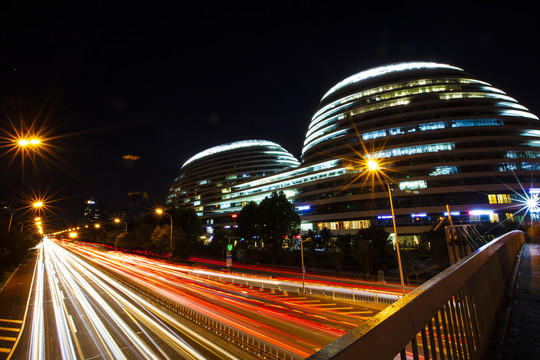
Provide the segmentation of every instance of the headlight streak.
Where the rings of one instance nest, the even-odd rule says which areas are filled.
[[[62,243],[63,246],[113,272],[117,273],[135,283],[202,315],[261,340],[267,343],[303,357],[309,356],[317,349],[358,325],[358,321],[363,321],[367,317],[350,315],[312,304],[306,306],[287,297],[283,298],[269,294],[264,295],[255,290],[239,291],[238,286],[207,279],[206,275],[225,278],[220,271],[194,274],[199,270],[188,267],[133,255],[110,252],[97,251],[75,243]],[[251,277],[235,276],[239,280]],[[253,277],[258,283],[263,278]],[[279,280],[263,279],[272,282],[280,282]],[[306,338],[307,333],[314,338]],[[264,320],[259,321],[256,316]],[[250,314],[248,318],[244,313]]]
[[[56,272],[52,265],[52,261],[48,255],[48,250],[46,245],[44,251],[46,252],[45,261],[45,269],[47,273],[47,277],[51,296],[51,302],[53,306],[59,343],[63,359],[77,359],[73,345],[75,340],[71,338],[68,322],[68,313],[61,295],[61,291],[58,284],[58,280]]]
[[[303,357],[309,356],[318,345],[291,333],[275,327],[280,322],[279,318],[274,317],[271,319],[267,318],[264,323],[243,315],[237,311],[232,311],[222,307],[216,306],[215,302],[220,300],[216,299],[211,303],[206,300],[194,296],[187,292],[183,291],[179,294],[179,289],[175,289],[170,285],[162,283],[155,283],[155,279],[149,282],[150,278],[156,276],[147,272],[140,276],[135,276],[134,274],[141,271],[138,267],[129,268],[124,264],[121,266],[117,264],[112,268],[103,258],[99,263],[104,266],[122,271],[122,276],[125,276],[142,285],[143,284],[157,293],[199,313],[259,339],[263,341]],[[97,252],[85,256],[91,256],[95,262],[98,258],[103,256]],[[307,348],[302,348],[297,345],[300,341],[310,344]],[[325,342],[329,342],[338,336],[334,335],[329,337],[325,337]],[[85,253],[79,247],[75,247],[70,246],[73,250]],[[314,336],[319,337],[320,335],[316,332],[309,332]],[[272,325],[265,324],[267,322],[275,323]],[[341,336],[345,331],[339,333]]]
[[[29,351],[29,359],[34,360],[41,360],[45,358],[44,353],[44,329],[43,322],[44,324],[43,303],[44,281],[43,246],[39,246],[39,250],[37,258],[36,271],[34,276],[35,294],[35,298],[32,321],[32,327]]]
[[[258,313],[270,319],[280,318],[289,320],[289,325],[298,328],[311,328],[321,333],[326,333],[330,335],[329,340],[343,335],[346,331],[340,330],[294,316],[289,314],[281,313],[277,313],[273,310],[264,307],[251,305],[247,299],[243,298],[239,301],[229,294],[219,291],[216,297],[216,290],[210,290],[199,287],[193,289],[193,284],[186,285],[177,281],[168,279],[162,276],[156,276],[155,274],[146,272],[138,267],[134,267],[130,269],[132,273],[139,273],[142,278],[137,278],[137,282],[146,282],[149,287],[156,286],[149,283],[143,277],[156,279],[168,285],[153,290],[164,296],[174,300],[205,315],[226,323],[242,331],[250,333],[257,333],[257,336],[266,341],[275,342],[272,338],[279,334],[284,339],[289,340],[290,335],[279,330],[264,323],[258,323],[254,320],[237,313],[218,306],[226,303],[239,309],[254,313]],[[290,351],[297,352],[294,348],[293,344],[289,345],[283,343],[279,345]],[[211,302],[206,304],[200,301],[203,294],[207,298],[206,302]],[[178,296],[177,292],[174,288],[182,289],[181,297]],[[198,297],[193,297],[192,292],[196,293]]]
[[[173,325],[197,340],[218,354],[225,354],[228,359],[239,359],[232,354],[222,349],[178,322],[131,290],[80,259],[57,245],[54,245],[56,255],[61,252],[62,262],[72,264],[66,269],[72,273],[83,271],[87,277],[94,282],[118,304],[120,305],[132,320],[137,319],[151,329],[174,348],[181,352],[187,358],[196,360],[205,358],[202,354],[197,351],[187,343],[172,330],[158,319],[158,317],[165,319]],[[132,342],[139,342],[138,346],[146,346],[140,340],[139,336],[129,329],[126,329],[127,326],[113,310],[106,310],[108,315],[118,324],[122,323],[126,326],[120,326]],[[79,276],[75,276],[81,287],[88,291],[90,285],[83,279]],[[93,298],[97,298],[97,302],[101,303],[104,300],[93,290],[89,292]],[[131,302],[128,299],[134,302],[148,311],[153,317],[149,316],[139,309]],[[148,349],[146,349],[147,355],[145,358],[162,358],[150,353]],[[148,333],[135,321],[134,321],[143,332]],[[105,309],[110,308],[107,304],[106,306],[101,307]],[[162,351],[162,356],[167,357]],[[105,282],[109,283],[111,286],[107,285]],[[149,335],[148,339],[153,339]]]
[[[65,288],[69,290],[73,295],[71,299],[76,301],[90,322],[91,326],[95,329],[94,333],[96,334],[98,341],[103,347],[106,354],[101,354],[106,358],[123,359],[127,359],[123,354],[121,350],[116,343],[112,336],[96,313],[92,305],[88,302],[87,297],[80,287],[77,284],[74,277],[80,276],[74,269],[67,269],[66,265],[67,259],[60,256],[64,255],[59,253],[57,246],[48,240],[44,240],[43,244],[46,249],[46,253],[54,263],[56,269],[64,284]],[[90,291],[90,287],[88,284],[84,291]],[[55,309],[55,315],[58,315]]]
[[[148,302],[143,301],[140,297],[136,298],[132,291],[111,279],[94,268],[76,258],[73,257],[69,260],[76,261],[79,266],[84,267],[93,274],[87,274],[92,280],[115,300],[119,304],[125,309],[126,313],[140,320],[149,327],[155,330],[157,334],[161,335],[163,339],[171,343],[175,344],[178,349],[182,351],[184,355],[192,359],[202,359],[204,357],[183,340],[177,336],[168,328],[152,319],[137,308],[111,287],[105,284],[100,278],[110,283],[116,288],[133,300],[142,306],[148,308],[157,309]],[[100,277],[98,279],[96,275]]]

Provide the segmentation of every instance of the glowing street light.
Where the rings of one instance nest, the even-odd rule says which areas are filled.
[[[164,215],[170,218],[170,251],[171,261],[173,258],[173,222],[172,217],[168,214],[162,209],[160,208],[158,208],[155,210],[158,215]]]
[[[10,217],[8,228],[7,232],[10,233],[10,230],[12,222],[13,217],[15,213],[19,210],[27,208],[27,206],[16,209],[16,210],[13,211]],[[38,202],[34,202],[32,205],[33,208],[38,209],[44,206],[44,205],[42,201],[36,201]]]
[[[36,138],[33,138],[29,140],[27,139],[19,139],[18,141],[18,145],[21,146],[29,146],[27,145],[35,146],[39,145],[41,142],[42,141]]]
[[[383,178],[385,182],[387,187],[391,210],[395,240],[398,263],[400,278],[401,285],[403,294],[405,297],[405,290],[403,274],[399,248],[399,244],[394,211],[392,198],[391,191],[390,187],[384,173],[382,173],[381,176],[376,176],[380,179]],[[369,159],[366,164],[368,171],[375,172],[381,172],[382,170],[377,161],[373,159]]]
[[[125,228],[124,227],[124,232],[127,232],[127,223],[122,221],[118,218],[115,218],[114,221],[115,223],[120,224],[118,223],[124,224]]]

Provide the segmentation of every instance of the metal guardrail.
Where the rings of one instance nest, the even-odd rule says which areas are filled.
[[[181,304],[146,287],[135,281],[131,280],[124,276],[103,266],[97,262],[93,262],[93,265],[125,285],[137,291],[196,325],[207,330],[226,341],[230,344],[244,350],[254,356],[263,360],[301,360],[298,356],[290,352],[235,328],[212,318]]]
[[[445,227],[445,233],[449,256],[450,264],[453,264],[471,253],[487,243],[486,239],[482,236],[474,226],[468,225],[453,225]]]
[[[342,287],[320,286],[305,284],[306,294],[326,296],[330,297],[334,300],[339,300],[365,302],[369,302],[379,304],[392,304],[403,296],[394,292],[365,289],[355,289]],[[265,289],[276,291],[296,293],[300,294],[302,291],[302,284],[297,285],[292,283],[286,284],[275,284],[271,281],[264,281],[264,279],[258,279],[248,276],[242,278],[239,274],[233,275],[205,272],[190,272],[194,275],[213,280],[231,282],[229,283],[259,288],[261,291]]]
[[[339,360],[355,359],[372,360],[401,358],[426,359],[486,359],[490,354],[491,344],[495,335],[498,315],[504,300],[507,284],[512,274],[516,256],[526,240],[522,231],[513,231],[496,239],[465,257],[358,327],[352,330],[308,358],[312,360],[332,359]]]

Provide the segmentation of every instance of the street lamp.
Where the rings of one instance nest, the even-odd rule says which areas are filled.
[[[36,138],[33,138],[29,140],[27,139],[19,139],[18,141],[18,145],[23,147],[26,146],[31,145],[36,146],[40,144],[41,142],[42,141]]]
[[[305,293],[305,268],[304,264],[303,247],[303,243],[306,242],[311,241],[311,238],[307,238],[304,240],[305,239],[301,239],[301,256],[302,274],[302,283],[303,293]]]
[[[391,190],[387,180],[384,173],[382,174],[388,190],[388,193],[391,210],[393,225],[395,240],[398,263],[400,278],[401,285],[403,294],[405,297],[405,289],[404,282],[403,273],[400,254],[398,236],[396,227],[396,223],[393,204]],[[370,158],[367,163],[367,167],[369,171],[373,172],[377,171],[381,171],[381,169],[378,162]],[[381,179],[381,176],[376,176],[380,179]]]
[[[13,211],[10,217],[8,228],[7,232],[10,233],[11,224],[12,224],[13,215],[19,210],[27,208],[27,206],[16,209],[16,210]],[[36,209],[43,207],[43,202],[39,201],[32,203],[32,207]]]
[[[121,219],[115,218],[114,221],[115,223],[119,223],[124,224],[125,228],[124,227],[124,232],[127,232],[127,223],[120,220]]]
[[[173,258],[173,222],[172,217],[163,210],[164,209],[159,208],[155,210],[158,215],[164,215],[169,217],[170,221],[170,245],[171,261]]]

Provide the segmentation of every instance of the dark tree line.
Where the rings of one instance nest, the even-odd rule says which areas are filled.
[[[139,220],[128,223],[127,232],[123,232],[125,227],[114,224],[103,225],[100,229],[91,228],[82,232],[77,240],[113,246],[119,250],[144,252],[159,255],[171,254],[171,220],[167,215],[159,216],[150,212]],[[176,208],[167,210],[167,214],[172,218],[172,253],[174,258],[186,260],[193,253],[204,246],[198,239],[202,232],[202,225],[194,210],[189,208]]]
[[[28,250],[36,245],[40,239],[39,235],[28,227],[24,228],[24,224],[16,219],[13,219],[9,235],[7,231],[9,225],[9,221],[11,213],[7,212],[0,213],[0,289],[11,273],[22,261],[28,254]]]
[[[283,251],[284,248],[290,248],[293,244],[295,235],[299,233],[301,220],[293,205],[289,202],[283,192],[273,192],[270,197],[266,197],[258,205],[253,201],[244,206],[237,219],[238,229],[238,234],[245,240],[244,248],[248,250],[259,249],[262,254],[272,263],[276,263],[279,257],[287,255]]]
[[[316,269],[325,267],[334,269],[338,272],[342,272],[346,269],[351,270],[362,270],[368,278],[377,270],[393,266],[394,262],[393,248],[389,238],[389,234],[381,227],[372,227],[361,229],[355,234],[334,234],[329,230],[325,228],[320,231],[310,231],[304,236],[304,240],[309,239],[311,240],[304,242],[304,251],[306,262],[309,266]]]

